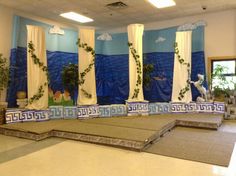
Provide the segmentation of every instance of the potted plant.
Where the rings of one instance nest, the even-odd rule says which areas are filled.
[[[7,59],[0,53],[0,95],[1,97],[1,92],[6,88],[7,88],[9,80],[9,67],[7,63]],[[2,106],[3,105],[6,106],[6,102],[0,102]]]
[[[209,82],[209,90],[211,91],[215,101],[225,101],[225,98],[228,98],[230,95],[231,90],[230,89],[227,85],[229,85],[230,82],[228,81],[227,80],[225,75],[223,74],[227,71],[227,67],[222,66],[220,65],[216,65],[211,76],[211,80]]]
[[[7,89],[9,78],[9,68],[7,64],[7,59],[3,57],[3,56],[0,52],[0,96],[1,98],[1,93],[6,87]],[[7,106],[7,102],[0,102],[0,124],[3,124],[5,119],[5,109]]]
[[[76,105],[75,94],[76,89],[77,91],[78,85],[78,65],[76,64],[71,64],[70,62],[70,64],[64,67],[62,73],[62,80],[65,90],[67,90],[70,94],[73,101],[73,104]]]
[[[151,80],[151,75],[149,75],[153,72],[154,68],[154,65],[152,64],[143,64],[143,86],[145,87],[149,87]]]

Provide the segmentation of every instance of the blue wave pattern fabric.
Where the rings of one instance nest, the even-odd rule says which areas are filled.
[[[147,64],[153,64],[154,66],[154,70],[151,74],[152,79],[149,87],[144,88],[144,93],[145,99],[151,102],[167,102],[171,100],[172,84],[173,75],[174,57],[174,53],[168,52],[164,52],[162,53],[151,53],[145,54],[144,58],[144,63]],[[192,61],[191,80],[197,81],[197,75],[199,73],[205,75],[205,66],[204,53],[205,52],[201,51],[200,52],[196,52],[192,53]],[[200,95],[197,89],[192,85],[191,84],[192,94],[193,100],[197,100],[195,99]],[[207,86],[206,82],[204,82],[204,86],[206,87]]]
[[[154,66],[154,70],[151,74],[151,78],[152,78],[149,86],[148,87],[144,87],[144,95],[145,99],[151,102],[166,102],[170,101],[171,97],[172,87],[173,69],[174,59],[174,53],[170,52],[164,52],[160,53],[149,53],[144,55],[144,64],[153,64]]]
[[[95,67],[96,73],[96,84],[97,88],[98,104],[120,104],[125,103],[125,100],[127,100],[129,91],[129,78],[128,74],[129,70],[128,63],[128,55],[124,54],[126,55],[114,55],[110,56],[104,55],[97,55],[96,58],[96,63]]]
[[[11,107],[17,107],[16,104],[16,93],[21,90],[23,91],[27,91],[27,78],[26,73],[27,69],[26,58],[26,48],[24,48],[18,47],[20,48],[15,48],[11,50],[10,61],[10,83],[8,88],[7,95],[8,106]]]
[[[95,66],[96,74],[96,84],[97,88],[98,104],[102,105],[113,104],[124,104],[128,97],[129,90],[128,61],[128,54],[114,55],[105,55],[97,54]],[[171,100],[172,82],[173,75],[174,53],[172,52],[157,52],[151,53],[144,54],[144,63],[153,64],[154,66],[154,70],[151,74],[152,79],[149,87],[144,88],[144,92],[145,100],[152,102],[167,102]],[[10,65],[10,74],[11,82],[8,91],[8,97],[9,107],[16,107],[16,92],[20,90],[27,91],[26,65],[26,55],[27,53],[26,48],[20,47],[11,50]],[[63,92],[63,85],[61,79],[62,68],[70,63],[78,64],[78,53],[57,52],[59,51],[53,52],[47,51],[48,65],[51,83],[50,86],[53,91],[59,91]],[[204,52],[202,51],[192,53],[192,80],[197,80],[197,74],[200,73],[205,75],[205,69]],[[195,100],[199,94],[195,87],[192,86],[193,99]]]

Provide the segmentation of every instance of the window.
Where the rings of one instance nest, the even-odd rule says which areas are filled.
[[[228,88],[232,90],[235,88],[236,80],[236,58],[231,58],[233,59],[227,58],[229,59],[225,59],[221,58],[223,59],[211,59],[211,75],[215,69],[220,66],[222,69],[223,67],[223,74],[221,75],[225,76],[226,81],[224,82],[223,82],[216,78],[212,80],[212,87],[219,86],[221,88]]]

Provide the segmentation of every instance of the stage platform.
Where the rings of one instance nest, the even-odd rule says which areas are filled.
[[[217,129],[222,123],[223,119],[223,115],[221,114],[196,113],[181,113],[179,114],[165,114],[159,115],[141,116],[112,118],[94,118],[85,120],[84,122],[89,123],[93,123],[110,125],[126,127],[142,129],[147,129],[154,130],[163,128],[164,129],[168,127],[164,124],[168,121],[170,122],[172,121],[178,126],[194,127],[199,128]],[[173,124],[169,123],[169,125],[173,126]]]
[[[222,114],[209,114],[199,113],[193,114],[187,113],[185,114],[169,114],[146,116],[119,117],[105,118],[97,118],[82,120],[73,119],[63,120],[63,119],[38,122],[32,122],[16,123],[0,125],[0,133],[2,134],[24,138],[35,140],[42,140],[49,137],[58,137],[82,141],[127,148],[141,151],[156,141],[168,131],[179,125],[180,126],[195,127],[202,128],[217,129],[221,125],[223,118]]]

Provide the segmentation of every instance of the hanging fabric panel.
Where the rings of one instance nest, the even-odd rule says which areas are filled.
[[[85,78],[85,81],[83,85],[79,85],[79,93],[77,103],[80,105],[92,105],[97,103],[96,87],[95,74],[95,69],[94,64],[91,69],[86,75],[84,78]],[[88,52],[83,48],[79,47],[79,73],[82,73],[87,67],[88,69],[89,64],[92,63],[93,57],[91,53],[92,52]],[[84,43],[88,43],[86,44],[94,49],[95,47],[95,33],[94,29],[80,29],[79,32],[79,36],[81,44]],[[81,90],[85,90],[87,93],[91,94],[91,98],[90,98]]]
[[[137,66],[130,49],[129,51],[129,96],[128,101],[144,101],[143,90],[143,85],[142,81],[137,87],[138,72],[137,74]],[[136,58],[140,61],[141,67],[141,72],[143,72],[143,51],[142,45],[143,37],[144,25],[140,24],[132,24],[128,26],[128,39],[129,43],[132,43],[132,47],[136,50],[136,54],[139,55],[139,58]],[[137,98],[132,98],[134,94],[134,89],[135,89],[138,88],[139,90],[139,92]],[[143,73],[141,74],[141,78],[143,78]]]
[[[181,64],[179,61],[178,55],[176,54],[175,53],[174,64],[173,84],[172,91],[172,102],[185,102],[187,103],[193,100],[192,99],[191,87],[190,85],[190,90],[185,93],[183,98],[180,100],[179,98],[181,89],[185,88],[187,85],[188,76],[187,65]],[[182,32],[176,32],[176,41],[179,52],[179,56],[184,59],[184,63],[189,63],[191,68],[191,60],[192,50],[191,52],[192,44],[192,31],[186,31]]]
[[[27,74],[28,97],[28,101],[37,93],[41,85],[42,86],[46,81],[47,83],[47,77],[45,72],[40,68],[39,69],[39,65],[35,64],[34,61],[29,52],[27,52]],[[45,33],[43,28],[42,27],[27,25],[27,44],[32,41],[33,44],[35,49],[34,53],[40,60],[46,67],[47,65],[46,51],[45,42]],[[44,92],[42,97],[38,100],[33,101],[30,105],[29,103],[27,107],[29,109],[44,109],[48,108],[48,86],[43,86],[43,88]],[[27,51],[29,50],[28,45],[27,47]]]

